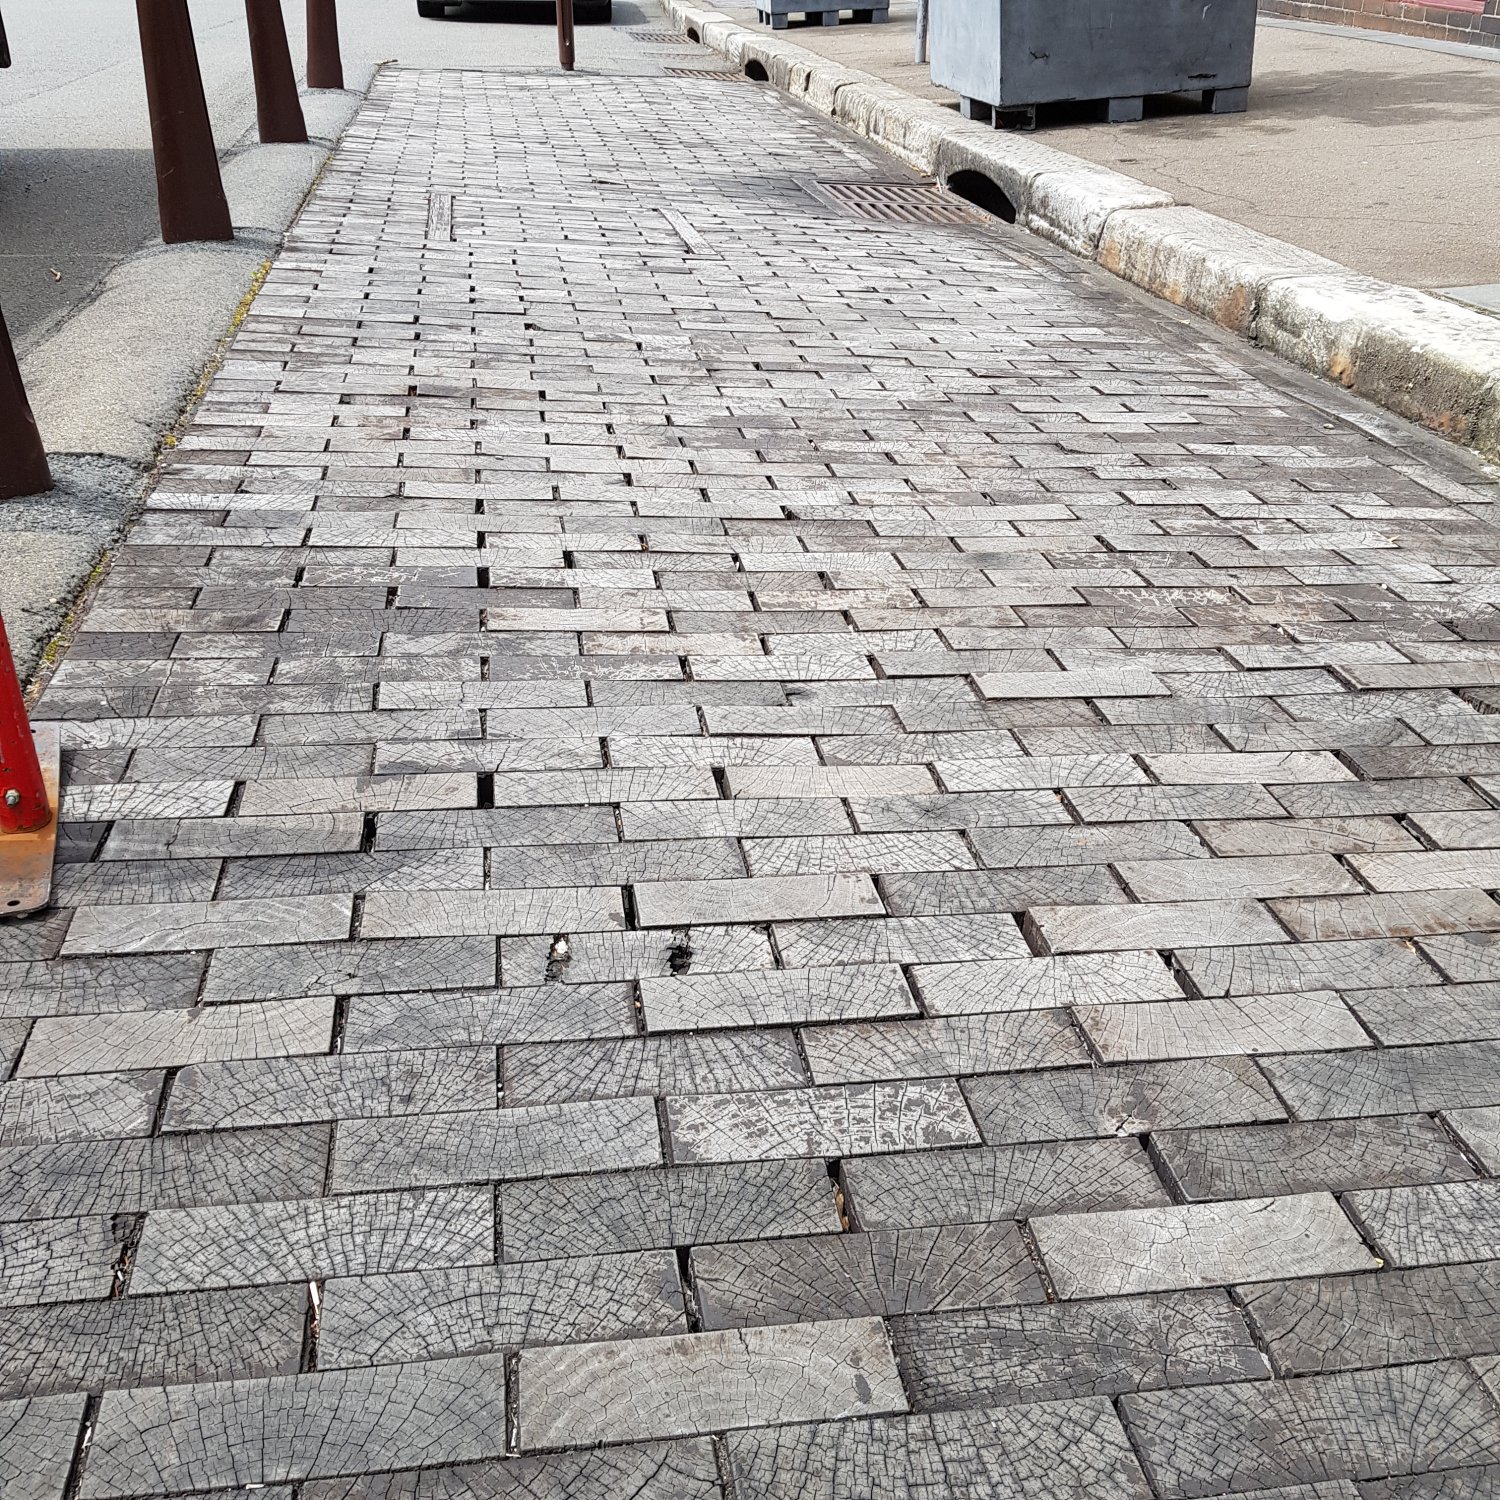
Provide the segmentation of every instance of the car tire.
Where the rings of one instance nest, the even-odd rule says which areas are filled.
[[[417,9],[419,17],[426,19],[445,19],[448,8],[446,0],[417,0]]]

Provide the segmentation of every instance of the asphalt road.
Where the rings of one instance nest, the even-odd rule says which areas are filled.
[[[22,350],[93,295],[108,270],[157,235],[154,174],[133,4],[127,0],[0,0],[15,62],[0,74],[0,305]],[[529,67],[556,64],[550,4],[456,8],[446,21],[421,20],[412,0],[345,0],[341,13],[347,85],[363,91],[377,63],[391,59],[422,66]],[[218,146],[226,155],[254,132],[254,101],[242,0],[190,0],[200,60]],[[580,30],[580,67],[607,67],[626,60],[635,44],[606,28]],[[304,48],[303,8],[298,0],[283,5],[299,70]],[[630,0],[615,8],[615,28],[653,19]]]

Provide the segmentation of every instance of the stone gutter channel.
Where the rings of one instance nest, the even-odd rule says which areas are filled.
[[[749,28],[726,14],[675,0],[660,0],[679,30],[846,127],[947,187],[962,173],[987,179],[986,208],[1168,302],[1205,318],[1398,414],[1500,461],[1500,321],[1423,292],[1360,274],[1334,261],[1186,205],[1162,190],[1055,149],[1030,136],[996,131],[861,71],[830,61],[778,36]]]

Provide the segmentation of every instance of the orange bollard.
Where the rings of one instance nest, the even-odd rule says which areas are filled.
[[[199,241],[229,241],[234,237],[206,104],[187,0],[136,0],[154,151],[162,238],[168,244]]]
[[[31,730],[3,621],[0,617],[0,916],[24,914],[44,906],[50,897],[56,843],[60,748],[59,726],[47,723]]]
[[[344,86],[337,12],[337,0],[307,0],[307,82],[310,89],[342,90]]]
[[[280,0],[246,0],[253,77],[256,91],[259,134],[262,143],[307,143],[308,137],[297,86]]]
[[[6,435],[0,446],[0,501],[45,492],[53,486],[43,444],[23,384],[18,364],[3,315],[0,310],[0,431]]]

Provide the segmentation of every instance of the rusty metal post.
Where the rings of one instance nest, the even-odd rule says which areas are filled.
[[[259,136],[262,143],[307,143],[308,137],[297,86],[280,0],[245,0],[254,82],[256,89]]]
[[[0,835],[32,832],[46,825],[51,817],[51,808],[4,625],[0,617]]]
[[[574,9],[573,0],[556,0],[556,9],[560,66],[565,71],[573,72],[575,65]]]
[[[136,0],[152,132],[162,236],[166,243],[233,240],[233,229],[223,187],[200,72],[187,0]]]
[[[0,435],[0,501],[46,492],[52,484],[44,447],[25,390],[3,313],[0,309]]]
[[[307,0],[307,82],[310,89],[342,90],[344,86],[337,12],[337,0]]]

